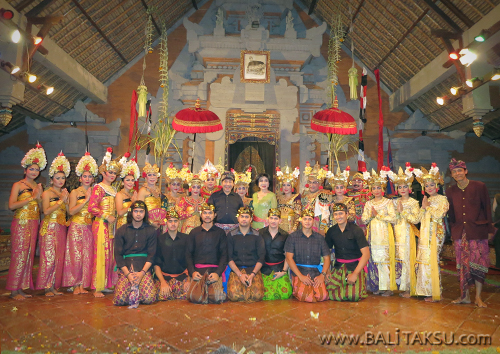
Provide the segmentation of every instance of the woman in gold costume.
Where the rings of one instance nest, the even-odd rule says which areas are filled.
[[[116,162],[111,160],[112,149],[108,148],[99,170],[103,177],[103,181],[93,187],[88,209],[95,217],[92,226],[92,231],[94,239],[93,275],[91,287],[95,290],[94,297],[104,297],[103,292],[112,292],[111,288],[116,284],[117,279],[117,275],[114,271],[115,264],[114,255],[114,227],[116,219],[116,213],[115,202],[116,188],[112,185],[120,171],[120,165]]]
[[[368,172],[364,172],[363,174],[370,187],[374,199],[368,201],[365,205],[362,217],[362,222],[367,225],[367,237],[370,248],[370,259],[368,265],[368,279],[367,286],[369,290],[376,294],[382,293],[383,296],[391,296],[397,288],[395,277],[395,250],[393,229],[391,224],[396,222],[396,213],[392,201],[384,197],[384,189],[387,183],[387,167],[383,167],[379,177],[373,169],[371,176]]]
[[[137,197],[138,200],[144,201],[148,209],[149,223],[157,228],[164,224],[164,220],[166,214],[164,209],[162,209],[161,188],[157,186],[157,182],[160,175],[159,170],[156,164],[152,165],[147,162],[143,169],[143,176],[146,181],[139,190]]]
[[[234,188],[235,192],[243,199],[244,206],[248,207],[253,198],[246,197],[248,191],[249,185],[251,182],[251,167],[249,167],[245,173],[239,173],[231,169],[231,172],[235,175]]]
[[[140,177],[140,171],[138,166],[135,160],[131,159],[130,161],[124,161],[122,165],[121,170],[120,176],[122,179],[123,184],[123,188],[116,194],[115,201],[117,216],[116,230],[127,223],[127,214],[130,206],[137,198],[138,193],[135,189],[134,191],[135,183]]]
[[[42,223],[39,234],[40,238],[39,246],[40,250],[39,270],[36,283],[36,289],[45,289],[45,296],[52,297],[56,295],[63,295],[56,290],[62,285],[62,280],[67,229],[66,222],[66,215],[68,210],[69,200],[69,192],[63,187],[70,172],[70,164],[62,152],[53,160],[49,172],[49,176],[51,179],[51,187],[42,193],[42,203],[43,211],[45,216]]]
[[[350,167],[348,166],[341,174],[340,169],[337,170],[337,174],[330,178],[329,182],[332,188],[333,199],[331,204],[329,208],[330,210],[330,226],[336,225],[336,221],[333,217],[333,206],[337,203],[341,203],[347,206],[347,221],[355,223],[356,219],[355,204],[353,198],[346,195],[347,191],[347,187],[349,179],[350,173]]]
[[[422,202],[420,235],[419,239],[416,260],[417,258],[417,276],[416,295],[421,296],[425,296],[425,301],[430,302],[441,301],[441,285],[439,261],[439,257],[444,241],[445,236],[443,219],[449,208],[449,203],[447,197],[438,194],[439,186],[444,184],[443,178],[439,173],[439,169],[434,162],[429,171],[422,169],[414,169],[414,173],[418,182],[422,185],[422,188],[430,197],[425,196]]]
[[[11,297],[17,300],[22,300],[32,296],[22,291],[29,288],[33,289],[32,271],[39,225],[41,195],[43,190],[41,184],[36,184],[35,180],[46,166],[47,162],[44,150],[41,145],[37,143],[36,148],[31,149],[21,161],[21,166],[24,168],[25,178],[13,184],[9,200],[9,209],[15,212],[11,225],[11,258],[6,289],[11,291]]]
[[[213,193],[221,190],[223,188],[218,184],[222,172],[216,168],[211,161],[207,160],[200,170],[198,174],[199,178],[205,183],[201,190],[201,194],[204,198],[208,199]]]
[[[69,215],[71,215],[70,224],[68,230],[65,253],[62,285],[65,287],[73,287],[73,295],[89,293],[84,289],[90,287],[92,278],[93,252],[93,241],[92,228],[93,216],[88,210],[88,203],[90,199],[93,184],[98,172],[98,167],[96,161],[87,151],[79,162],[75,169],[75,173],[79,177],[81,185],[70,193],[69,198]]]
[[[302,212],[301,194],[297,193],[296,194],[300,171],[298,167],[291,173],[289,167],[285,166],[282,172],[279,166],[276,169],[276,177],[280,188],[280,192],[277,196],[277,207],[280,211],[281,215],[280,216],[281,220],[280,227],[287,232],[291,233],[297,230],[299,223],[299,219]]]
[[[186,196],[180,199],[175,208],[179,216],[179,220],[182,220],[182,225],[180,230],[182,233],[189,234],[192,229],[201,225],[200,216],[200,209],[201,205],[205,203],[207,200],[200,195],[202,184],[202,182],[196,174],[189,182],[190,188],[190,196]]]
[[[416,241],[415,237],[419,235],[419,232],[415,225],[420,222],[420,207],[418,201],[410,196],[413,179],[413,169],[408,162],[405,171],[400,167],[397,175],[390,170],[389,175],[401,198],[393,199],[394,206],[396,210],[396,221],[394,225],[395,248],[396,268],[396,279],[400,290],[404,292],[399,295],[406,298],[416,295],[416,273],[415,269],[416,261]]]

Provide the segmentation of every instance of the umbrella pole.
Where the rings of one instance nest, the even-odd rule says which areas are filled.
[[[196,134],[197,133],[194,133],[193,146],[192,160],[191,167],[191,172],[193,172],[194,163],[195,151]]]

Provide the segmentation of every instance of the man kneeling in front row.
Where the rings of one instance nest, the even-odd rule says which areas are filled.
[[[330,251],[324,237],[313,230],[314,216],[314,210],[306,209],[302,212],[301,223],[303,228],[289,235],[285,244],[286,260],[293,274],[292,279],[293,294],[299,301],[312,302],[324,301],[328,299],[328,295],[325,285],[325,278],[330,266]],[[321,257],[323,257],[323,265],[321,266]]]
[[[369,245],[362,229],[353,223],[347,222],[347,206],[341,203],[336,203],[333,207],[333,215],[337,224],[330,228],[327,232],[325,239],[329,247],[335,249],[335,264],[331,274],[327,277],[326,286],[330,299],[338,301],[358,301],[367,297],[366,288],[366,273],[364,270],[370,257]]]
[[[265,260],[265,256],[266,252],[264,240],[255,229],[251,228],[252,212],[248,207],[243,207],[238,210],[237,218],[238,220],[238,228],[230,232],[228,236],[228,264],[232,271],[230,274],[228,282],[228,298],[232,301],[243,301],[252,302],[261,301],[264,295],[264,289],[262,277],[260,270]]]
[[[114,245],[114,253],[117,267],[120,271],[113,301],[114,305],[130,305],[129,308],[137,308],[139,303],[148,304],[155,302],[156,298],[152,276],[150,270],[155,255],[157,244],[157,232],[155,228],[148,223],[148,212],[146,204],[142,201],[134,201],[127,216],[127,224],[122,226],[116,231]]]

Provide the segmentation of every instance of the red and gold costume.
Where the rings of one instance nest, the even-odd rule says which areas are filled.
[[[296,231],[299,225],[299,221],[302,210],[302,202],[300,193],[293,193],[293,190],[297,188],[300,172],[299,168],[297,166],[292,173],[287,165],[281,170],[280,166],[276,168],[276,176],[281,191],[283,183],[290,183],[292,187],[292,193],[289,197],[282,193],[277,193],[277,207],[280,211],[280,217],[281,219],[280,228],[289,233]]]

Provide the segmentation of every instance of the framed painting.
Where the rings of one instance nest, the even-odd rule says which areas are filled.
[[[254,51],[242,50],[241,55],[240,70],[241,82],[246,83],[270,83],[270,51]]]

